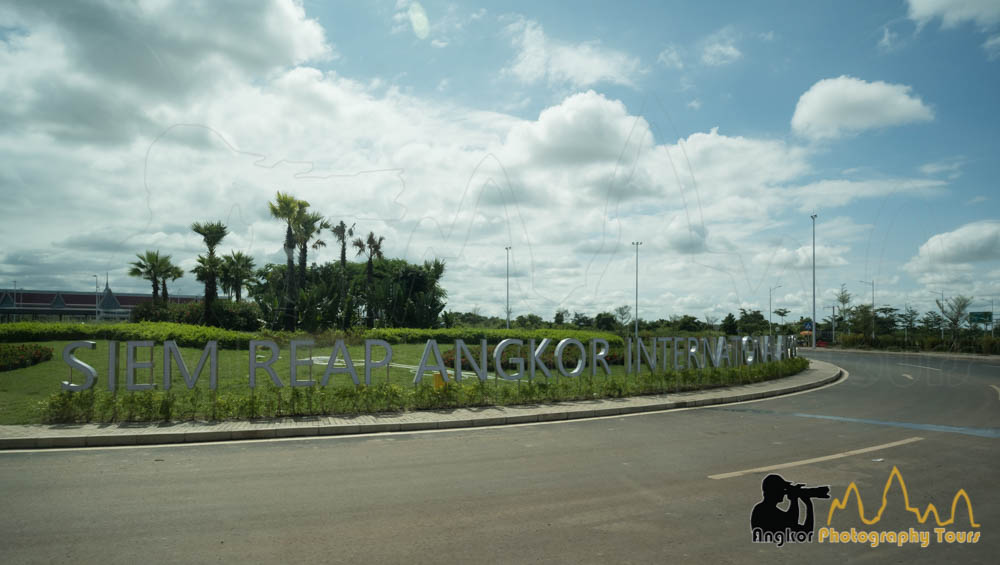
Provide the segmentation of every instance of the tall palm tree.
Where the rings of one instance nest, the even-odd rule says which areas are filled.
[[[374,294],[374,277],[373,262],[374,258],[383,259],[382,246],[385,238],[382,235],[376,238],[373,232],[369,232],[366,240],[357,237],[353,242],[353,246],[357,249],[357,255],[363,255],[367,258],[366,277],[367,286],[366,309],[366,326],[370,329],[374,327],[374,320],[375,310],[373,302]]]
[[[307,253],[311,241],[315,239],[311,246],[315,250],[326,246],[326,242],[318,238],[322,231],[330,228],[330,224],[321,214],[307,211],[308,203],[300,202],[300,207],[296,219],[294,232],[295,240],[299,252],[298,261],[298,279],[304,288],[306,280]]]
[[[286,233],[284,245],[287,261],[286,267],[284,309],[284,329],[294,332],[296,319],[294,307],[297,287],[295,283],[294,262],[295,240],[293,227],[301,204],[309,205],[307,203],[296,199],[290,194],[284,194],[278,191],[274,202],[267,203],[272,217],[286,222]]]
[[[158,250],[156,251],[147,250],[144,254],[137,254],[138,261],[130,263],[132,267],[129,271],[130,276],[141,278],[151,281],[152,285],[152,298],[154,302],[159,299],[160,277],[161,276],[162,260]]]
[[[183,276],[184,272],[180,267],[173,264],[170,255],[162,256],[159,271],[162,289],[162,296],[164,303],[169,301],[167,281],[175,281]]]
[[[223,257],[223,264],[222,268],[223,274],[222,278],[224,291],[231,294],[234,293],[237,302],[241,301],[242,288],[253,278],[255,266],[253,258],[240,251],[233,251],[231,254]]]
[[[349,239],[354,236],[354,228],[356,224],[352,224],[349,228],[342,219],[337,225],[331,228],[332,232],[341,246],[340,260],[341,270],[341,294],[343,302],[341,310],[342,310],[341,324],[342,330],[346,331],[348,323],[347,307],[348,301],[346,286],[347,282],[347,266],[346,251]]]
[[[191,271],[196,274],[197,279],[205,284],[204,309],[205,324],[211,325],[215,322],[212,313],[212,305],[217,297],[217,278],[221,270],[221,262],[215,253],[215,249],[228,233],[227,227],[221,222],[202,223],[196,222],[190,228],[201,236],[208,250],[207,256],[198,256],[198,266]]]

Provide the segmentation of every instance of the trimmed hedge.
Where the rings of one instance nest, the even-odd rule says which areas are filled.
[[[0,325],[0,342],[30,342],[64,340],[148,340],[159,342],[174,340],[181,346],[202,348],[207,341],[216,340],[221,348],[228,349],[248,348],[250,339],[259,339],[259,335],[248,332],[240,332],[211,327],[165,322],[151,322],[98,324],[23,322]]]
[[[40,346],[34,344],[20,345],[12,345],[0,344],[0,371],[7,371],[31,366],[46,361],[51,360],[53,355],[53,349],[48,347]]]
[[[565,329],[540,329],[536,330],[514,329],[494,329],[457,327],[455,328],[427,329],[411,328],[382,328],[367,330],[364,334],[365,339],[381,339],[391,344],[412,343],[421,343],[434,338],[440,344],[461,339],[470,345],[478,344],[479,340],[485,339],[492,344],[498,343],[504,339],[511,338],[526,340],[533,339],[539,341],[545,338],[557,339],[568,338],[575,338],[587,345],[590,339],[599,338],[607,340],[611,348],[624,347],[624,340],[619,336],[606,332]]]

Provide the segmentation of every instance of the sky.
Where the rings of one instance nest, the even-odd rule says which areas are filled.
[[[267,205],[278,190],[292,194],[329,218],[385,237],[385,255],[415,262],[444,259],[448,309],[503,316],[508,258],[512,317],[533,312],[550,321],[558,308],[593,314],[636,302],[644,320],[680,315],[721,317],[741,309],[788,308],[791,320],[812,315],[813,225],[818,317],[844,284],[856,302],[869,303],[874,279],[877,304],[931,310],[938,294],[975,296],[972,310],[989,310],[992,297],[1000,298],[1000,116],[1000,3],[993,0],[918,0],[875,2],[541,2],[465,3],[399,0],[352,3],[280,0],[254,2],[149,0],[134,2],[5,2],[0,9],[0,287],[86,291],[107,276],[114,291],[147,292],[150,283],[127,275],[128,263],[145,250],[160,250],[190,272],[203,246],[191,223],[221,220],[231,229],[219,251],[242,250],[258,263],[283,263],[283,223],[270,217]],[[329,231],[309,261],[334,261],[340,254]],[[172,294],[200,294],[200,285],[190,273],[170,286]]]

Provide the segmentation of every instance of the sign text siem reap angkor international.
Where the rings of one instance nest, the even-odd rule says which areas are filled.
[[[625,341],[625,373],[638,373],[645,366],[647,370],[702,370],[721,367],[748,366],[797,356],[795,336],[779,336],[731,337],[658,337]],[[592,377],[611,374],[607,358],[610,348],[607,340],[596,338],[589,340],[589,347],[574,338],[561,339],[555,346],[552,368],[541,359],[553,342],[551,338],[541,340],[503,339],[492,352],[496,378],[511,381],[534,378],[539,371],[548,379],[553,368],[566,379],[580,377],[588,368]],[[439,373],[447,381],[462,381],[464,358],[477,378],[484,383],[489,377],[487,340],[471,346],[459,339],[454,342],[455,359],[453,368],[446,367],[437,341],[427,340],[413,383],[419,385],[425,373]],[[336,375],[348,375],[356,386],[362,381],[343,339],[335,342],[320,380],[300,377],[302,368],[317,365],[312,358],[298,358],[300,350],[314,347],[314,340],[291,340],[289,347],[289,378],[287,387],[327,386]],[[187,366],[175,341],[164,341],[162,349],[162,389],[170,389],[172,369],[175,363],[188,388],[194,388],[207,363],[210,389],[215,390],[218,382],[218,346],[216,341],[207,342],[193,374]],[[273,369],[279,359],[279,346],[272,340],[252,340],[248,345],[249,388],[255,388],[259,374],[266,373],[276,387],[286,386]],[[137,352],[147,350],[143,357],[151,360],[154,341],[126,341],[124,355],[124,384],[127,391],[153,390],[155,384],[136,382],[136,371],[143,369],[155,370],[153,360],[139,361]],[[95,341],[77,341],[64,346],[62,357],[68,366],[84,374],[83,383],[62,382],[63,391],[82,391],[92,389],[100,376],[96,369],[73,355],[77,348],[95,349]],[[373,369],[390,366],[393,354],[391,345],[384,340],[368,339],[364,346],[364,384],[371,385]],[[119,342],[110,341],[106,377],[118,373],[121,352]],[[510,357],[503,361],[517,372],[508,372],[501,361],[506,350],[513,347],[520,351],[527,345],[527,357]],[[562,358],[569,347],[577,352],[575,367],[567,368]],[[118,385],[118,378],[107,378],[107,389],[113,391]],[[372,359],[376,348],[382,350],[380,359]],[[265,350],[264,359],[259,358],[258,350]]]

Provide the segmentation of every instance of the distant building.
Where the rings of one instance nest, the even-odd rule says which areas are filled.
[[[103,293],[49,290],[11,289],[0,290],[0,322],[8,322],[27,319],[32,320],[56,318],[60,321],[66,319],[98,319],[119,320],[128,319],[131,312],[138,304],[152,301],[151,293],[125,293],[115,294],[106,283]],[[187,295],[169,295],[170,303],[184,303],[200,301],[203,297]]]

